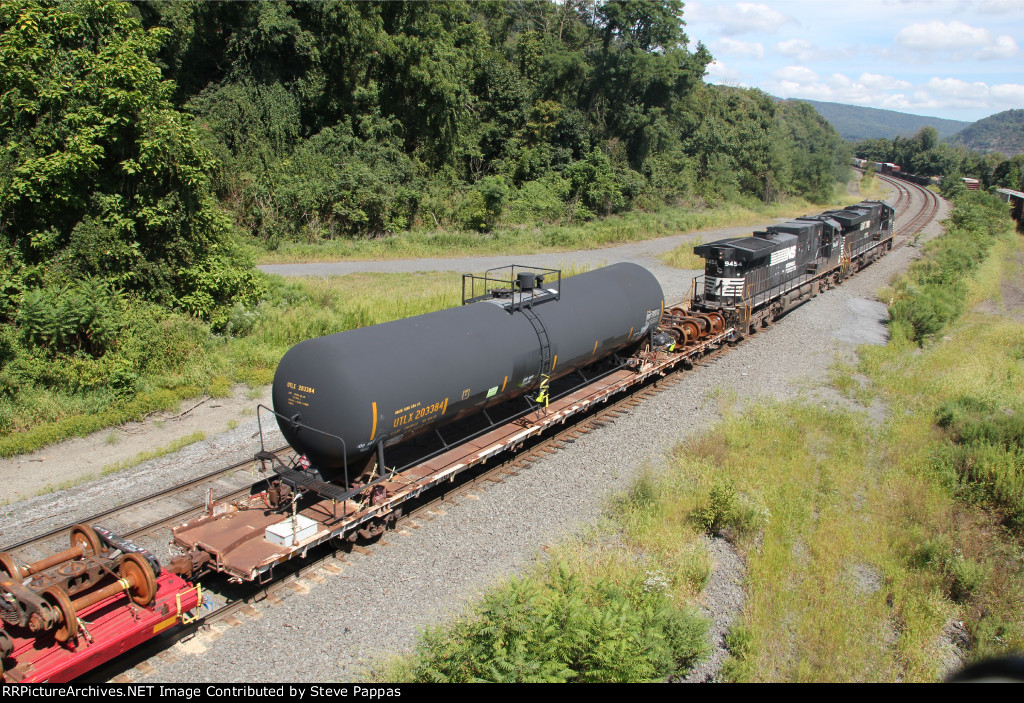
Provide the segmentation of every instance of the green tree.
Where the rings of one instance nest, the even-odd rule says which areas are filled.
[[[199,143],[190,123],[171,103],[173,84],[162,79],[156,59],[165,30],[143,30],[131,6],[123,3],[93,1],[56,3],[8,2],[0,5],[0,135],[10,173],[0,193],[0,237],[14,259],[12,269],[30,267],[44,276],[99,277],[122,289],[138,292],[166,305],[178,305],[197,290],[199,279],[191,273],[217,259],[219,268],[235,266],[228,222],[212,201],[207,174],[215,164]],[[207,317],[233,295],[204,281],[205,288],[213,291],[212,306],[192,311]],[[253,291],[255,280],[244,275],[243,291]]]

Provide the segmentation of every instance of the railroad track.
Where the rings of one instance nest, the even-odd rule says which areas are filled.
[[[306,579],[318,582],[352,564],[346,558],[353,552],[369,556],[378,547],[387,546],[389,536],[417,529],[444,513],[444,504],[456,504],[462,499],[470,499],[490,486],[516,475],[547,455],[555,453],[578,438],[613,422],[655,395],[677,384],[683,377],[678,369],[666,376],[634,388],[592,410],[573,423],[562,426],[553,433],[528,441],[521,450],[501,461],[462,475],[453,483],[433,489],[427,498],[408,501],[406,514],[398,520],[393,529],[375,540],[361,540],[357,542],[325,545],[311,551],[306,560],[288,562],[275,572],[275,580],[266,584],[249,583],[240,585],[212,584],[203,587],[219,601],[215,608],[180,630],[136,648],[119,659],[99,668],[87,677],[86,682],[134,683],[125,672],[135,667],[142,675],[149,674],[155,665],[152,660],[177,642],[195,635],[199,630],[223,624],[230,626],[241,623],[240,615],[259,617],[259,607],[273,606],[280,602],[280,593],[286,590],[304,591]],[[694,362],[694,369],[709,364],[731,347],[722,345]]]
[[[204,511],[211,491],[216,501],[232,500],[246,494],[264,479],[252,480],[253,459],[247,459],[102,512],[7,546],[0,551],[8,554],[18,563],[30,563],[67,548],[66,540],[70,529],[76,524],[100,525],[127,539],[136,540],[150,536],[160,530],[180,523]],[[286,446],[272,451],[284,460],[293,452]]]
[[[152,659],[174,657],[166,651],[176,642],[194,635],[202,628],[241,623],[239,615],[259,616],[259,607],[272,606],[281,601],[279,594],[284,588],[303,592],[305,581],[317,582],[341,571],[351,551],[372,555],[376,546],[385,546],[392,531],[375,541],[326,545],[311,551],[307,559],[288,563],[277,571],[272,583],[234,585],[222,583],[203,584],[206,592],[214,591],[215,610],[201,615],[189,625],[132,651],[89,675],[88,681],[132,682],[125,672],[135,666],[142,676],[153,670]],[[593,410],[576,421],[532,442],[507,459],[479,469],[449,485],[432,490],[429,498],[416,503],[407,503],[408,511],[395,525],[395,532],[403,534],[444,513],[443,506],[474,495],[519,473],[547,455],[556,453],[580,437],[613,422],[640,404],[683,380],[678,368],[672,373],[629,391]],[[203,511],[206,504],[206,495],[212,486],[227,487],[227,492],[215,496],[217,500],[229,500],[250,491],[254,483],[249,476],[239,483],[238,476],[247,474],[251,460],[227,467],[116,509],[98,514],[82,522],[115,521],[122,525],[122,535],[129,538],[151,534]],[[902,239],[894,248],[902,246],[913,232],[933,217],[938,208],[939,198],[925,189],[920,189],[928,194],[920,212],[897,231]],[[8,547],[20,555],[40,551],[67,533],[64,527]],[[694,367],[709,365],[732,347],[724,344],[694,361]],[[900,196],[897,202],[905,201],[902,214],[910,208],[911,190],[894,183]],[[176,510],[169,507],[176,502],[180,504]],[[202,500],[195,500],[196,492],[202,495]],[[55,551],[66,548],[62,543]],[[182,496],[193,496],[190,502]],[[183,499],[188,505],[180,508]]]
[[[905,238],[893,248],[901,247],[908,241],[907,237],[916,233],[933,219],[937,213],[940,205],[940,197],[929,189],[916,184],[889,177],[881,176],[882,180],[894,186],[898,191],[897,205],[905,200],[906,204],[899,213],[904,213],[911,208],[912,194],[916,192],[924,196],[925,204],[909,221],[901,225],[895,234]]]
[[[893,204],[897,221],[913,207],[914,193],[918,193],[924,197],[925,203],[909,220],[901,224],[894,234],[896,238],[903,237],[892,248],[897,249],[910,242],[910,235],[916,234],[935,217],[940,206],[940,197],[931,190],[918,184],[888,176],[877,174],[878,178],[894,187],[898,196]]]
[[[896,188],[897,198],[893,205],[897,219],[904,214],[909,208],[911,204],[911,190],[899,181],[880,176],[878,177]]]

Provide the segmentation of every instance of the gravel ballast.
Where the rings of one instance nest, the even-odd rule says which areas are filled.
[[[747,404],[764,399],[812,398],[817,402],[849,403],[828,388],[829,368],[836,360],[851,360],[857,344],[885,342],[885,306],[874,300],[874,293],[918,255],[917,249],[903,246],[837,288],[819,296],[725,355],[684,375],[678,383],[600,429],[533,463],[529,468],[451,506],[418,529],[385,535],[387,544],[374,546],[370,556],[353,553],[337,574],[324,571],[281,597],[281,603],[258,605],[260,617],[242,617],[238,626],[221,625],[179,645],[147,676],[133,670],[131,677],[145,682],[298,681],[348,681],[364,672],[376,656],[409,650],[421,629],[463,611],[481,592],[501,578],[527,569],[551,545],[577,533],[599,517],[609,495],[626,488],[643,469],[660,467],[671,449],[682,439],[715,425],[723,396]],[[104,505],[182,478],[187,472],[205,473],[213,462],[227,463],[253,454],[255,422],[165,458],[89,484],[4,507],[0,525],[4,544],[97,511]],[[702,604],[714,624],[712,634],[718,646],[730,621],[742,610],[742,563],[726,543],[709,546],[717,569]],[[649,266],[662,282],[668,302],[682,299],[695,273],[654,265],[645,253],[635,262]],[[713,661],[695,671],[690,680],[713,679],[721,657],[720,646]],[[446,269],[476,270],[464,261],[450,263]],[[559,254],[536,265],[557,265]],[[935,222],[925,231],[939,231]]]

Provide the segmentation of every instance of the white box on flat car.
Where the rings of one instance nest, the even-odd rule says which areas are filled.
[[[266,541],[283,546],[291,546],[317,534],[318,522],[298,514],[294,519],[294,533],[293,529],[293,518],[290,517],[279,523],[266,527],[265,532]]]

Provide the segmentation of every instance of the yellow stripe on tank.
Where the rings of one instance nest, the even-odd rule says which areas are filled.
[[[374,440],[377,426],[377,406],[376,402],[372,402],[372,426],[370,438],[370,442]]]

